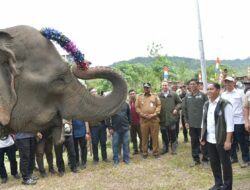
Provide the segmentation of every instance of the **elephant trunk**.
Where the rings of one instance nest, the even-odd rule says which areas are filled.
[[[77,110],[76,117],[83,119],[86,121],[100,121],[115,114],[120,108],[126,99],[127,95],[127,84],[121,75],[116,72],[111,68],[107,67],[100,67],[90,68],[86,71],[79,70],[75,64],[72,68],[73,74],[78,78],[86,80],[99,78],[106,79],[112,83],[113,89],[111,93],[104,97],[100,96],[95,96],[91,95],[88,91],[84,93],[84,97],[82,97],[81,102],[77,105]]]

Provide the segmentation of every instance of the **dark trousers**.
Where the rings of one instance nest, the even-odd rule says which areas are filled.
[[[52,137],[48,137],[50,138],[45,138],[40,140],[37,144],[36,153],[36,159],[39,170],[41,173],[45,172],[44,163],[44,154],[45,152],[47,162],[49,167],[49,170],[52,170],[53,168],[53,155],[52,151],[53,147],[53,141]]]
[[[79,146],[80,146],[81,158],[81,162],[82,164],[86,164],[87,160],[87,140],[86,142],[85,136],[82,136],[84,137],[74,138],[74,144],[76,155],[76,163],[79,164],[80,162]]]
[[[232,176],[232,168],[230,158],[230,151],[225,151],[223,145],[219,145],[208,143],[207,144],[208,148],[208,152],[210,159],[211,167],[213,174],[216,186],[220,186],[222,185],[224,186],[223,189],[228,190],[232,190],[233,177]],[[222,172],[223,174],[223,179],[222,176]],[[224,183],[223,181],[224,178]],[[221,167],[222,165],[222,169]]]
[[[199,162],[200,162],[199,152],[200,153],[201,151],[202,155],[202,161],[207,162],[208,160],[208,156],[207,145],[205,144],[204,146],[200,146],[200,140],[201,132],[201,128],[197,128],[191,127],[189,128],[189,132],[191,139],[191,145],[192,157],[194,161]]]
[[[164,130],[162,127],[161,132],[162,136],[162,140],[164,144],[165,151],[168,152],[169,148],[169,143],[171,143],[170,145],[174,144],[175,142],[176,144],[176,125],[174,124],[175,125],[165,127]]]
[[[182,126],[184,139],[188,139],[188,131],[186,127],[185,126],[184,114],[183,116],[182,114],[181,118]]]
[[[54,147],[56,156],[56,162],[58,170],[58,172],[65,172],[65,166],[63,158],[63,146],[65,145],[66,148],[69,156],[70,162],[70,166],[71,170],[75,169],[76,167],[76,156],[74,144],[73,137],[72,135],[70,136],[65,136],[65,140],[64,143],[60,144],[56,144]]]
[[[107,159],[107,154],[106,145],[107,137],[106,128],[105,126],[100,124],[100,125],[95,126],[91,127],[92,146],[93,150],[93,160],[95,161],[99,161],[98,150],[98,145],[100,141],[101,149],[102,159],[105,160]]]
[[[244,162],[248,162],[250,161],[249,152],[248,141],[246,137],[246,134],[244,124],[235,124],[234,127],[233,140],[231,152],[231,158],[235,160],[237,160],[237,147],[238,143],[239,143],[242,155],[242,159]]]
[[[16,152],[16,147],[13,143],[13,145],[9,146],[10,147],[0,148],[0,174],[1,178],[7,178],[7,174],[6,169],[4,163],[4,156],[6,152],[7,155],[10,163],[11,175],[13,175],[13,176],[17,174],[17,169]]]
[[[35,164],[35,158],[36,144],[36,140],[34,137],[30,137],[32,138],[18,139],[16,140],[16,144],[18,148],[19,152],[20,160],[20,169],[22,176],[23,180],[25,180],[29,179],[33,172]]]
[[[179,126],[180,116],[177,120],[177,121],[175,125],[176,125],[175,129],[176,135],[176,140],[178,141],[179,130]]]
[[[142,149],[142,142],[141,144],[142,140],[141,135],[140,125],[131,125],[130,132],[131,140],[133,144],[133,148],[134,152],[138,152],[138,148],[137,135],[139,138],[139,149],[141,153]]]

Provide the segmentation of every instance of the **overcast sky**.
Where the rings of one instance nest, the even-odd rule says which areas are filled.
[[[85,55],[85,58],[92,61],[94,65],[108,65],[118,61],[131,59],[138,56],[148,56],[147,47],[153,43],[162,44],[163,48],[160,54],[166,54],[170,56],[182,56],[194,58],[199,58],[197,13],[196,8],[196,0],[69,0],[45,0],[41,1],[31,0],[5,0],[1,1],[0,22],[0,28],[10,27],[16,25],[29,25],[39,29],[43,27],[52,27],[62,32],[72,40]],[[250,0],[199,0],[205,55],[205,59],[215,59],[220,56],[220,59],[234,59],[239,58],[244,59],[250,56]]]

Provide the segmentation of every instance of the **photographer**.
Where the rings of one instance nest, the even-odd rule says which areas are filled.
[[[79,172],[77,171],[76,162],[76,155],[75,151],[73,138],[72,133],[72,125],[71,121],[68,121],[63,119],[64,134],[65,140],[62,144],[55,144],[54,148],[55,150],[56,158],[56,162],[58,170],[59,176],[61,177],[63,176],[65,171],[65,167],[63,157],[63,146],[64,144],[66,148],[69,156],[70,162],[70,168],[73,173]]]

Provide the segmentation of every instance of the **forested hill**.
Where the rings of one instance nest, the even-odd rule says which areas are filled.
[[[188,68],[191,69],[195,69],[195,70],[200,68],[200,61],[197,59],[183,57],[171,56],[166,56],[170,61],[176,64],[181,63],[185,63]],[[246,59],[223,60],[221,60],[221,64],[226,65],[238,70],[244,70],[248,68],[246,67],[250,67],[250,57]],[[153,62],[153,58],[151,57],[137,57],[135,58],[130,60],[122,61],[117,62],[113,64],[113,65],[125,63],[135,64],[140,63],[145,65],[149,65]],[[215,60],[206,60],[207,65],[215,64]]]

